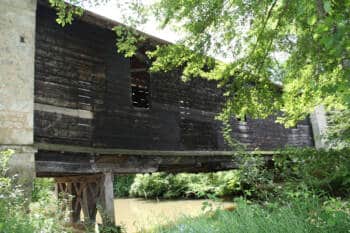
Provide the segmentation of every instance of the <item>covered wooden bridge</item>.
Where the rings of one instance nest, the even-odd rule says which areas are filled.
[[[139,53],[129,60],[118,53],[115,46],[116,34],[110,30],[119,23],[86,11],[73,25],[62,28],[55,22],[56,14],[45,1],[22,0],[6,1],[0,7],[1,32],[0,39],[0,78],[1,82],[0,103],[0,142],[3,148],[16,148],[16,154],[13,163],[19,173],[28,180],[35,176],[56,178],[58,191],[74,194],[72,221],[78,221],[81,209],[87,218],[94,219],[96,214],[96,202],[100,203],[108,215],[114,220],[113,195],[113,174],[144,173],[160,171],[173,172],[205,172],[232,169],[236,166],[228,147],[221,134],[221,123],[214,120],[224,100],[220,89],[216,88],[216,83],[198,79],[185,83],[181,81],[179,71],[152,74],[148,72],[149,62],[143,52],[145,48],[166,42],[148,35],[147,43],[140,45]],[[248,119],[232,120],[233,131],[231,135],[251,149],[270,151],[289,145],[300,146],[313,146],[312,129],[308,118],[300,123],[294,128],[288,129],[275,123],[273,117],[265,120],[254,120]]]

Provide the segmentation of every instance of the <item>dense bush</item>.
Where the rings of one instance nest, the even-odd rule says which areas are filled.
[[[348,202],[350,191],[350,148],[345,148],[338,150],[316,150],[312,148],[296,149],[290,148],[281,151],[273,157],[273,163],[266,164],[262,157],[249,155],[242,155],[241,162],[242,167],[231,176],[226,176],[232,172],[222,172],[220,176],[228,178],[214,179],[218,174],[205,174],[205,179],[201,179],[202,191],[218,194],[220,193],[212,190],[217,190],[222,184],[225,189],[232,179],[235,188],[229,188],[231,195],[233,190],[249,198],[238,202],[236,208],[233,212],[223,211],[217,211],[194,218],[184,218],[178,221],[171,223],[167,226],[161,226],[150,232],[155,233],[175,233],[179,232],[206,233],[262,232],[271,233],[319,233],[348,232],[350,228],[350,203]]]
[[[323,135],[324,138],[328,147],[336,149],[341,149],[350,147],[350,110],[348,109],[343,109],[345,110],[332,111],[328,112],[327,121],[327,130],[325,135]]]
[[[236,209],[231,212],[222,210],[208,213],[196,218],[189,218],[185,217],[178,221],[171,223],[167,226],[162,226],[148,232],[151,233],[240,233],[244,232],[255,233],[344,233],[349,232],[350,226],[350,222],[349,203],[333,199],[324,202],[315,196],[311,196],[307,198],[295,198],[288,201],[289,205],[283,204],[271,204],[264,206],[253,204],[248,204],[244,200],[236,201],[237,205]]]
[[[241,192],[244,196],[249,198],[263,201],[267,199],[272,198],[275,194],[276,185],[275,181],[276,171],[273,165],[268,165],[268,164],[263,156],[256,154],[255,155],[249,154],[242,154],[240,160],[241,162],[239,172],[239,180]]]
[[[296,192],[304,187],[311,189],[318,193],[323,193],[333,196],[340,196],[344,197],[350,195],[350,149],[346,148],[339,150],[316,150],[312,148],[306,148],[298,149],[289,148],[281,151],[273,157],[273,162],[267,166],[266,162],[263,156],[245,154],[241,155],[241,167],[239,170],[202,174],[174,174],[159,173],[140,175],[136,175],[133,183],[130,187],[130,195],[138,197],[153,198],[176,198],[185,197],[204,198],[213,195],[220,197],[225,196],[243,195],[252,199],[263,201],[283,195],[282,190],[288,190],[291,192]]]
[[[51,178],[35,178],[33,187],[34,186],[32,194],[32,202],[36,202],[45,199],[52,199],[55,185],[54,184],[54,180]]]
[[[287,193],[294,193],[303,192],[303,190],[312,190],[318,194],[336,197],[349,197],[350,191],[350,148],[321,150],[317,150],[313,148],[287,148],[276,153],[273,157],[273,162],[268,167],[261,156],[246,155],[242,160],[241,167],[239,171],[239,180],[241,191],[247,197],[260,201],[271,200],[282,197]]]
[[[16,184],[15,179],[7,176],[7,165],[11,155],[12,151],[6,151],[4,152],[0,152],[0,233],[61,233],[70,232],[70,230],[66,228],[64,223],[68,216],[57,207],[57,202],[52,196],[52,192],[47,189],[42,189],[34,194],[36,201],[28,206],[29,203],[24,194],[20,186]],[[42,183],[39,180],[36,184]],[[52,198],[46,198],[50,196]]]
[[[141,175],[136,175],[134,182],[131,186],[130,193],[131,196],[148,198],[206,198],[211,196],[224,197],[230,197],[238,195],[243,195],[247,197],[258,199],[265,199],[269,196],[273,195],[274,183],[275,169],[267,167],[264,157],[260,156],[252,155],[245,153],[240,153],[241,169],[235,170],[210,173],[189,174],[185,173],[175,174],[157,173]]]
[[[134,182],[131,187],[130,193],[132,196],[149,198],[166,197],[164,196],[173,197],[175,196],[173,194],[177,193],[176,187],[182,186],[185,190],[186,185],[179,179],[174,180],[172,175],[168,175],[164,173],[153,173],[155,174],[136,175]],[[181,181],[179,182],[176,181]]]
[[[132,184],[133,184],[135,176],[136,175],[119,175],[114,177],[114,183],[113,185],[114,189],[114,193],[115,197],[125,197],[129,196],[129,192]]]
[[[276,168],[281,179],[284,180],[286,185],[290,188],[297,188],[301,186],[305,186],[319,193],[325,193],[329,195],[336,196],[348,197],[350,193],[350,148],[345,148],[341,150],[336,150],[332,149],[328,150],[317,150],[309,148],[305,148],[303,149],[293,149],[282,151],[281,154],[275,157]]]
[[[157,173],[141,175],[136,175],[134,182],[131,187],[130,193],[132,196],[148,198],[171,198],[188,197],[203,198],[211,195],[224,196],[232,196],[240,190],[239,183],[239,173],[236,171],[228,171],[226,172],[220,172],[204,174],[188,174],[182,173],[174,175],[175,174]]]

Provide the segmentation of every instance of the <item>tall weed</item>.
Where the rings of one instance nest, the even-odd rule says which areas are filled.
[[[0,152],[0,233],[66,233],[71,232],[69,228],[65,227],[65,224],[68,219],[68,213],[62,211],[58,208],[59,204],[55,199],[46,197],[53,194],[44,193],[47,192],[43,189],[35,194],[36,202],[31,204],[28,208],[28,201],[26,198],[20,185],[16,184],[14,177],[7,176],[8,162],[13,152],[9,150]]]
[[[329,204],[323,202],[315,196],[305,199],[297,199],[289,200],[289,205],[272,204],[265,206],[254,204],[249,204],[242,199],[236,201],[238,207],[232,212],[219,210],[212,214],[205,214],[196,218],[184,218],[167,226],[162,226],[150,231],[152,233],[244,233],[308,233],[347,233],[350,228],[350,215],[344,209],[349,208],[349,206],[339,209],[329,208]]]

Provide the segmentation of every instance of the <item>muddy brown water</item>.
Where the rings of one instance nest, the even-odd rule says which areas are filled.
[[[207,202],[212,204],[212,208],[223,208],[232,206],[232,203],[228,202],[213,202],[210,200],[159,200],[161,201],[130,198],[118,198],[114,200],[114,204],[116,215],[116,223],[123,226],[126,229],[127,233],[134,233],[153,228],[154,226],[171,222],[184,216],[189,216],[194,217],[204,213],[202,209],[203,203]],[[101,222],[99,216],[97,218],[97,222]]]

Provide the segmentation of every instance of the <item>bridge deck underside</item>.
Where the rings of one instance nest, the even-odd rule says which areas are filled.
[[[224,151],[152,151],[104,149],[97,150],[87,147],[72,147],[43,145],[39,145],[36,157],[36,172],[38,177],[54,177],[72,175],[77,175],[107,173],[121,174],[140,173],[148,173],[161,171],[172,172],[209,172],[233,169],[237,168],[237,163],[234,159],[232,152]]]

